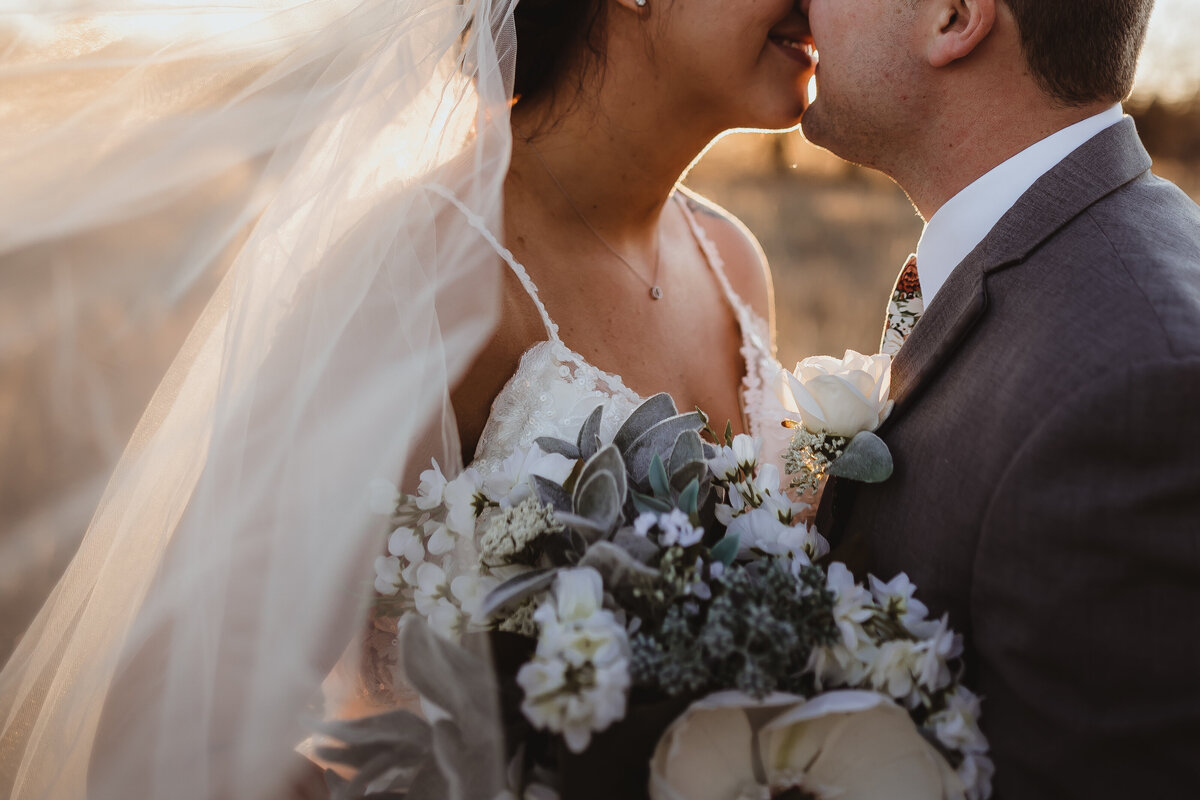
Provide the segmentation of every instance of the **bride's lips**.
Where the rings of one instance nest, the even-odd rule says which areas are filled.
[[[772,44],[776,46],[783,54],[807,67],[814,65],[818,58],[811,34],[806,30],[780,30],[771,32],[768,37]]]

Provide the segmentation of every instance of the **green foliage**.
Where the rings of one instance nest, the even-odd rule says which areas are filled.
[[[758,698],[776,691],[803,693],[811,692],[811,678],[804,673],[813,649],[833,643],[838,635],[832,613],[834,598],[825,588],[824,573],[817,567],[803,567],[795,578],[783,560],[769,559],[748,565],[732,565],[720,576],[709,581],[713,596],[708,602],[689,595],[676,595],[657,628],[643,629],[632,638],[632,674],[635,684],[660,690],[670,696],[699,695],[732,687]]]

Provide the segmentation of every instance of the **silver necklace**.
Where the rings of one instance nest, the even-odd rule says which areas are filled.
[[[658,234],[658,245],[655,256],[653,281],[649,281],[634,267],[632,263],[619,252],[599,233],[582,212],[546,162],[534,144],[530,141],[529,145],[535,156],[574,212],[595,237],[602,244],[641,281],[649,288],[649,296],[656,301],[663,298],[664,293],[658,282],[661,260],[661,229]]]

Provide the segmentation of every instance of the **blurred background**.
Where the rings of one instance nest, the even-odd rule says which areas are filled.
[[[135,268],[115,279],[110,294],[82,310],[71,306],[72,277],[68,268],[48,263],[0,283],[0,663],[5,660],[73,552],[108,475],[159,380],[203,306],[211,286],[199,286],[172,298],[169,306],[142,300],[170,295]],[[809,146],[798,132],[781,135],[734,133],[717,142],[689,174],[686,183],[738,215],[758,236],[770,260],[775,279],[780,357],[789,366],[808,354],[876,350],[886,297],[907,254],[914,250],[923,225],[902,192],[887,179]],[[1156,162],[1156,170],[1200,200],[1200,0],[1158,0],[1135,96],[1126,104]],[[106,408],[78,402],[77,397],[101,385],[110,401]],[[45,297],[52,289],[60,305],[50,308],[29,304],[29,297]],[[150,236],[145,229],[130,235]]]

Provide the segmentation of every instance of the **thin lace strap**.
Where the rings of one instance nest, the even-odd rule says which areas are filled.
[[[724,270],[724,262],[714,243],[700,224],[686,201],[687,196],[682,188],[677,188],[673,195],[677,200],[690,229],[701,251],[711,270],[715,275],[730,304],[741,322],[749,307],[733,288]]]
[[[525,268],[517,261],[513,255],[495,236],[489,229],[484,220],[467,207],[447,188],[438,184],[429,184],[429,190],[445,198],[461,212],[467,221],[508,265],[534,303],[541,317],[550,340],[556,342],[560,342],[558,325],[553,322],[540,298],[536,285],[529,276]]]

